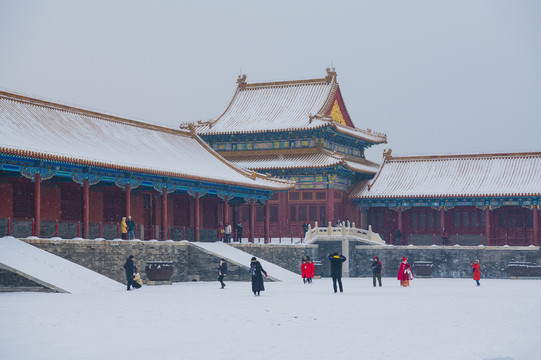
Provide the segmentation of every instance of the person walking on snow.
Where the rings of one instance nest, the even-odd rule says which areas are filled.
[[[224,289],[226,285],[223,280],[224,280],[224,278],[227,274],[227,264],[225,261],[225,259],[221,258],[220,261],[218,268],[218,281],[219,281],[221,285],[221,289]]]
[[[252,257],[250,267],[250,273],[252,284],[252,291],[254,294],[254,296],[260,296],[260,292],[265,290],[264,285],[262,274],[266,277],[268,276],[267,272],[263,269],[261,263],[255,258],[257,257]]]
[[[375,256],[372,262],[371,266],[373,273],[373,287],[376,287],[376,279],[378,280],[380,288],[382,285],[381,275],[382,269],[382,264],[378,257],[376,256]]]
[[[413,275],[411,271],[411,267],[408,263],[406,257],[403,257],[403,261],[400,265],[397,277],[398,280],[400,280],[400,285],[404,287],[408,287],[410,285],[409,281],[413,279]]]
[[[339,289],[342,294],[343,288],[341,279],[342,275],[342,262],[346,261],[346,257],[336,252],[328,256],[331,266],[331,275],[333,282],[333,288],[335,293],[337,293],[337,284],[338,282]]]
[[[124,267],[127,281],[127,290],[130,291],[132,286],[134,282],[134,275],[137,271],[135,263],[134,255],[130,255],[127,259],[123,267]],[[136,287],[135,285],[134,288]]]
[[[301,267],[301,276],[302,274],[303,283],[306,284],[307,282],[307,257],[303,257]]]
[[[480,278],[481,272],[480,265],[478,261],[479,260],[475,260],[474,264],[471,265],[472,267],[473,278],[476,282],[478,287],[479,285],[480,287]]]
[[[312,280],[314,276],[315,270],[315,265],[313,261],[307,255],[306,262],[306,275],[307,281],[310,285],[312,282]]]

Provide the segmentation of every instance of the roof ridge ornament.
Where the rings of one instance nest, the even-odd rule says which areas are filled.
[[[194,136],[196,131],[195,129],[195,125],[192,123],[188,123],[188,125],[187,125],[191,135]]]
[[[238,86],[241,90],[245,89],[247,84],[246,81],[247,75],[245,74],[241,74],[243,75],[239,75],[236,82],[237,82]]]
[[[325,80],[329,83],[335,78],[337,77],[337,74],[334,67],[330,68],[326,68],[327,76],[326,75]]]
[[[385,161],[389,161],[392,160],[392,149],[384,149],[383,156],[385,160]]]
[[[328,116],[319,113],[314,115],[309,114],[309,122],[312,123],[313,119],[323,120],[328,121],[332,121],[332,118]]]

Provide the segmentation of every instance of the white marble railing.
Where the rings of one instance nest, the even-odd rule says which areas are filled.
[[[313,228],[308,224],[308,232],[307,230],[303,243],[311,243],[321,237],[336,237],[338,241],[338,237],[355,237],[362,241],[373,244],[384,245],[385,243],[377,233],[372,232],[370,224],[368,230],[357,228],[355,227],[355,223],[352,223],[351,226],[342,225],[333,227],[330,222],[327,227],[318,227],[318,223],[316,221]]]

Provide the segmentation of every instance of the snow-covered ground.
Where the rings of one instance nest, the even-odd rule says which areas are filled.
[[[0,293],[0,358],[4,360],[60,359],[251,359],[452,359],[533,360],[541,358],[539,343],[541,280],[482,280],[482,286],[476,287],[472,279],[414,279],[410,288],[400,288],[397,280],[384,278],[383,288],[372,288],[371,279],[344,279],[345,293],[333,294],[330,279],[315,280],[313,284],[267,282],[265,292],[259,297],[254,297],[249,282],[227,282],[226,290],[220,290],[218,282],[175,283],[171,286],[145,286],[139,290],[127,292],[123,289],[105,292],[66,294],[40,293]]]

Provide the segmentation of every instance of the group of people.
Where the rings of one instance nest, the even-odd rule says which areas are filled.
[[[131,216],[128,216],[127,220],[126,221],[126,217],[122,217],[120,225],[121,238],[124,240],[130,240],[135,239],[135,223]]]
[[[304,285],[305,284],[311,284],[314,276],[315,270],[315,265],[313,261],[311,260],[309,256],[305,256],[307,257],[303,257],[301,267],[301,273]]]
[[[406,257],[403,257],[402,261],[399,268],[397,276],[397,280],[399,280],[402,287],[407,287],[410,285],[410,281],[414,279],[413,273],[409,264]],[[376,280],[378,280],[380,286],[382,286],[381,277],[382,267],[382,263],[376,255],[372,262],[371,266],[373,273],[373,286],[376,287]],[[481,271],[479,261],[475,259],[475,261],[472,265],[471,263],[472,269],[473,278],[476,282],[477,286],[480,286],[480,279]]]
[[[251,260],[249,273],[250,273],[252,285],[252,291],[254,294],[254,296],[260,296],[260,292],[265,290],[264,286],[263,273],[266,278],[268,275],[256,257],[252,257]],[[221,288],[219,289],[224,289],[226,285],[224,282],[224,278],[227,274],[227,264],[225,259],[221,258],[218,267],[218,281],[220,282]]]
[[[230,223],[226,223],[225,228],[224,225],[220,222],[218,225],[218,240],[226,243],[230,243],[232,240],[232,227]],[[241,221],[239,221],[235,226],[236,234],[235,241],[239,242],[240,243],[242,239],[243,230],[243,226]]]
[[[335,252],[327,256],[330,262],[332,280],[334,293],[343,292],[342,275],[342,264],[348,259],[343,255]],[[265,290],[263,275],[268,278],[268,274],[263,268],[261,264],[256,257],[251,257],[249,273],[251,277],[252,289],[254,296],[260,296],[260,292]],[[126,272],[127,284],[127,291],[131,290],[131,287],[139,288],[143,285],[136,265],[134,256],[130,255],[127,259],[124,268]],[[397,277],[402,287],[408,287],[411,281],[414,277],[410,266],[405,256],[403,258],[398,271]],[[307,256],[303,258],[301,268],[303,283],[311,283],[314,276],[315,269],[314,262]],[[383,268],[378,256],[374,256],[371,266],[373,273],[373,286],[376,287],[377,283],[382,286],[381,274]],[[227,264],[224,258],[221,258],[218,266],[218,280],[223,290],[226,285],[223,280],[227,274]],[[472,265],[471,263],[473,278],[480,287],[480,281],[481,269],[478,259]]]

